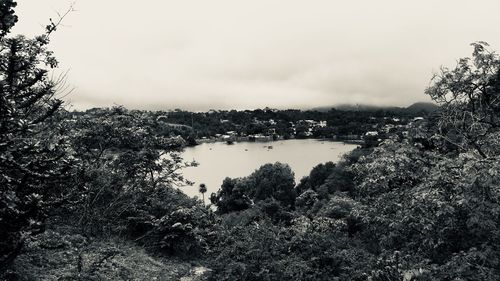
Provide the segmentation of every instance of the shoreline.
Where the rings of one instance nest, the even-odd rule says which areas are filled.
[[[312,140],[319,141],[334,142],[338,142],[348,144],[363,145],[365,140],[341,140],[329,138],[291,138],[287,139],[281,138],[275,140],[271,139],[266,139],[250,140],[246,137],[242,137],[242,139],[236,139],[231,141],[233,142],[227,145],[231,145],[237,143],[269,143],[281,141],[296,140]],[[194,147],[206,143],[227,143],[227,140],[215,139],[196,139],[196,144],[187,146],[188,147]]]

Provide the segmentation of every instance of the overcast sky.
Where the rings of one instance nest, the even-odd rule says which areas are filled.
[[[77,109],[118,104],[129,108],[152,109],[168,109],[179,108],[195,110],[268,107],[283,108],[303,108],[340,104],[362,104],[406,106],[414,102],[429,100],[423,93],[432,75],[441,65],[454,66],[457,58],[471,55],[472,49],[469,44],[476,41],[488,41],[493,49],[500,50],[500,1],[426,0],[422,1],[388,0],[343,1],[337,0],[201,0],[197,1],[187,0],[77,0],[75,10],[64,20],[64,24],[53,37],[51,48],[61,63],[59,72],[69,70],[68,82],[75,90],[66,99]],[[71,2],[67,0],[18,0],[17,13],[20,21],[13,32],[31,35],[41,33],[49,18],[57,18],[57,11],[64,12]]]

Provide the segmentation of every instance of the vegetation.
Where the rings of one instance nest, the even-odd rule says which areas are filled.
[[[461,150],[466,151],[472,147],[484,158],[493,155],[498,155],[498,151],[490,151],[496,148],[496,142],[499,136],[500,124],[498,113],[500,109],[500,100],[498,96],[500,89],[500,74],[499,69],[500,60],[497,53],[488,50],[488,44],[483,42],[473,43],[474,50],[472,59],[466,58],[460,59],[456,68],[452,70],[444,68],[436,75],[434,84],[425,91],[442,107],[442,115],[439,123],[441,136]]]
[[[202,195],[202,201],[205,202],[205,198],[204,196],[207,191],[207,188],[205,184],[203,183],[202,182],[199,186],[199,191]]]
[[[250,141],[255,141],[258,136],[266,136],[268,140],[296,138],[326,138],[340,140],[360,140],[367,131],[378,131],[379,135],[374,139],[383,138],[390,132],[401,131],[416,117],[425,116],[434,111],[426,109],[415,110],[398,108],[362,110],[351,108],[339,110],[332,108],[326,111],[279,110],[266,108],[264,109],[237,111],[236,110],[226,111],[190,112],[177,109],[173,111],[154,111],[132,110],[126,112],[138,120],[143,124],[147,124],[152,133],[158,136],[168,137],[173,136],[179,136],[183,138],[187,145],[195,145],[201,140],[217,139],[217,136],[231,134],[231,137],[237,137]],[[90,120],[111,114],[117,108],[95,108],[80,112],[76,111],[63,113],[65,119],[76,121],[80,119]]]
[[[499,249],[500,179],[498,171],[500,167],[498,133],[495,123],[500,114],[496,106],[500,93],[496,86],[500,71],[498,55],[486,49],[485,43],[473,44],[475,49],[472,60],[479,69],[487,67],[488,71],[467,69],[467,59],[460,60],[456,70],[447,70],[426,90],[437,102],[444,103],[441,117],[414,124],[409,135],[403,138],[393,136],[376,147],[355,150],[340,163],[319,164],[296,187],[297,196],[294,210],[278,203],[270,213],[268,207],[256,204],[242,211],[236,211],[222,216],[223,233],[216,260],[212,264],[211,280],[494,280],[500,279]],[[452,100],[443,100],[451,94]],[[280,214],[284,219],[276,219]]]
[[[276,200],[285,206],[290,207],[294,206],[295,196],[294,185],[295,187],[294,175],[291,169],[287,164],[276,163],[274,164],[265,164],[249,176],[245,178],[240,178],[236,179],[226,178],[223,182],[220,191],[211,195],[211,202],[217,206],[218,213],[225,213],[237,210],[242,210],[248,208],[255,202],[271,198]]]
[[[49,79],[48,70],[57,66],[57,62],[50,51],[46,49],[50,35],[57,26],[53,24],[47,26],[46,33],[33,39],[29,39],[22,36],[9,37],[8,33],[17,20],[12,9],[17,5],[12,1],[2,1],[0,7],[0,84],[1,88],[0,103],[0,183],[2,190],[0,197],[0,270],[6,267],[17,256],[26,237],[43,230],[42,222],[50,206],[57,206],[66,194],[65,181],[72,176],[73,161],[68,155],[68,143],[60,125],[52,118],[60,109],[62,102],[54,96],[57,90],[57,83]]]
[[[412,121],[406,134],[390,131],[384,141],[354,150],[338,163],[319,164],[296,185],[290,166],[282,163],[266,164],[247,177],[225,179],[219,191],[210,196],[211,206],[183,194],[175,185],[189,183],[182,175],[182,168],[197,164],[184,162],[178,154],[195,137],[187,126],[168,127],[158,113],[128,110],[121,107],[67,113],[55,95],[63,82],[49,79],[48,72],[58,64],[47,47],[49,36],[58,26],[51,22],[44,35],[32,39],[8,36],[16,20],[13,1],[2,1],[0,7],[0,130],[0,277],[7,280],[57,279],[82,280],[178,279],[193,272],[193,264],[210,267],[200,278],[210,280],[500,280],[500,146],[499,140],[500,58],[483,43],[475,43],[472,59],[461,59],[454,70],[442,69],[426,92],[441,106],[440,115]],[[327,112],[258,110],[253,112],[220,112],[202,115],[177,111],[167,118],[188,118],[201,135],[235,128],[248,133],[263,131],[251,118],[282,120],[273,125],[287,130],[286,122],[327,117],[329,123],[344,115],[357,121],[348,126],[364,123],[368,129],[382,122],[397,122],[385,115],[371,119],[379,113],[357,114],[332,110]],[[205,122],[221,127],[203,132],[200,123]],[[204,195],[207,186],[201,185],[199,191]],[[232,122],[219,122],[223,115]],[[351,129],[338,127],[349,134]]]

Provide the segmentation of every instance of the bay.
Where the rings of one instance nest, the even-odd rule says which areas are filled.
[[[358,145],[329,141],[310,139],[295,139],[270,142],[241,142],[230,145],[222,142],[205,143],[192,147],[187,147],[181,155],[185,161],[197,161],[199,166],[185,168],[182,172],[185,178],[193,182],[194,186],[184,186],[179,188],[189,196],[200,196],[198,189],[199,184],[204,183],[208,187],[204,198],[208,204],[208,198],[212,192],[217,192],[225,177],[237,178],[247,176],[266,163],[280,162],[289,164],[294,172],[296,183],[303,177],[308,175],[314,166],[330,161],[338,162],[344,154],[355,149]]]

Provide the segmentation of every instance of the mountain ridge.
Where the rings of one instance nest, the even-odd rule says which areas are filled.
[[[310,110],[320,111],[325,112],[323,111],[328,111],[332,109],[338,110],[349,111],[366,111],[389,110],[398,110],[396,111],[404,110],[414,112],[423,112],[428,113],[433,112],[439,109],[439,106],[434,103],[430,102],[416,102],[406,107],[390,106],[380,106],[361,104],[343,104],[331,106],[314,107]]]

